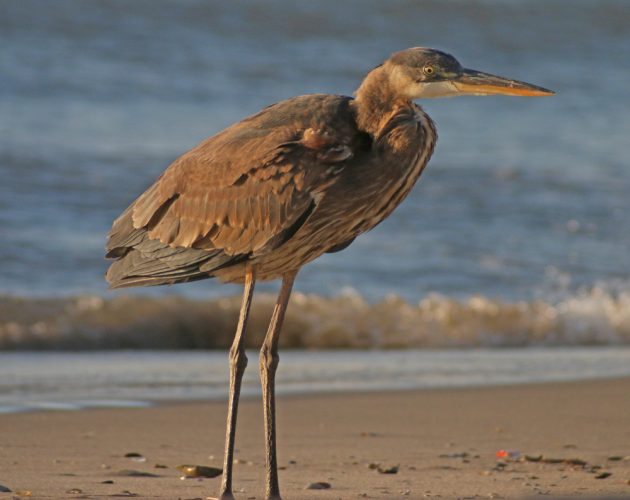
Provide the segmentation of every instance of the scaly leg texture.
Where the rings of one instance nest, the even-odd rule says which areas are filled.
[[[255,285],[255,275],[253,270],[248,270],[245,278],[244,293],[235,337],[229,353],[230,369],[230,384],[226,436],[223,473],[220,494],[220,500],[233,500],[232,485],[233,461],[236,426],[239,398],[242,378],[247,365],[247,359],[244,347],[244,336]]]
[[[260,373],[263,396],[266,454],[266,500],[281,500],[277,469],[276,444],[275,405],[275,374],[279,362],[278,349],[278,339],[296,273],[292,272],[283,276],[282,284],[265,339],[260,352]]]

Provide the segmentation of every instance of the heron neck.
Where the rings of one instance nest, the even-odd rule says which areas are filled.
[[[388,73],[383,66],[379,66],[370,72],[365,78],[355,93],[355,104],[357,116],[356,118],[359,129],[377,137],[382,129],[390,119],[393,113],[397,112],[401,108],[407,108],[412,106],[411,102],[396,95],[392,88],[389,78]]]

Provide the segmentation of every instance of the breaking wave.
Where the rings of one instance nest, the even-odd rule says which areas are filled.
[[[508,302],[477,296],[462,300],[431,294],[414,304],[393,295],[373,304],[354,292],[347,292],[332,298],[299,293],[293,295],[281,337],[281,346],[292,348],[425,348],[605,345],[630,344],[630,290],[610,291],[602,287],[594,287],[554,301],[539,300]],[[46,349],[98,349],[137,348],[165,349],[226,348],[231,343],[240,304],[240,297],[229,297],[203,301],[178,296],[158,297],[121,296],[109,300],[92,294],[70,298],[49,299],[0,296],[0,350]],[[271,294],[256,295],[252,308],[246,341],[248,347],[255,348],[261,344],[275,299]]]

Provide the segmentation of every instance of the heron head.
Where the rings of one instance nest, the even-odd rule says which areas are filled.
[[[555,92],[534,85],[465,68],[451,55],[434,49],[417,47],[394,53],[385,63],[385,68],[389,69],[391,83],[397,93],[408,99],[449,97],[461,95],[491,95],[498,94],[518,96],[542,96],[553,95]]]

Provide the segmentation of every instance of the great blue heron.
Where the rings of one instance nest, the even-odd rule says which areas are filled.
[[[294,280],[300,268],[320,255],[345,249],[358,235],[376,226],[398,206],[411,190],[431,156],[437,137],[432,119],[411,100],[419,98],[500,94],[523,96],[546,96],[554,93],[537,86],[463,68],[453,56],[429,48],[411,48],[393,54],[388,60],[368,73],[356,92],[356,97],[320,94],[299,96],[275,104],[209,138],[173,162],[159,178],[115,220],[109,236],[107,257],[115,258],[106,276],[111,288],[170,284],[217,277],[223,282],[244,283],[244,294],[236,333],[230,352],[230,387],[221,500],[232,499],[232,469],[238,401],[242,377],[248,362],[244,350],[244,334],[256,280],[282,279],[280,293],[260,353],[260,373],[263,393],[266,446],[266,499],[280,499],[276,460],[275,375],[278,364],[278,338]]]

